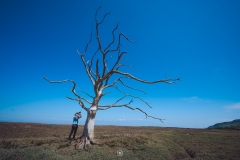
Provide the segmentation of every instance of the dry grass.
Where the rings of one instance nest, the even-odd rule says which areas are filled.
[[[234,130],[218,130],[196,129],[156,128],[158,127],[129,127],[107,126],[95,126],[95,141],[97,144],[91,147],[87,151],[77,150],[73,150],[73,141],[66,141],[72,125],[50,125],[40,124],[18,123],[0,123],[0,159],[105,159],[185,159],[239,159],[240,155],[240,131]],[[117,157],[117,150],[122,150],[124,154],[123,157]],[[83,131],[83,126],[79,126],[77,136]]]

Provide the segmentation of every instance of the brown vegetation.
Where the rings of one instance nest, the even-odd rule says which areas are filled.
[[[130,127],[108,126],[95,126],[95,140],[96,144],[89,148],[85,151],[81,150],[73,150],[75,141],[66,141],[72,125],[49,125],[41,124],[19,123],[0,123],[0,159],[122,159],[190,159],[194,158],[199,159],[238,159],[240,156],[240,135],[238,130],[218,130],[196,129],[167,128],[153,127]],[[80,136],[84,126],[79,126],[77,134]],[[118,157],[117,154],[118,149],[123,151],[123,157]]]

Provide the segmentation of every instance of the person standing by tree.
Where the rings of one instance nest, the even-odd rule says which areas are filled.
[[[167,78],[150,81],[138,78],[127,72],[121,71],[122,67],[127,67],[131,68],[131,66],[124,64],[122,59],[127,53],[126,51],[122,51],[122,40],[124,39],[129,42],[135,43],[124,34],[120,32],[116,36],[119,24],[117,23],[115,27],[112,31],[112,40],[104,47],[100,38],[99,30],[99,26],[104,22],[104,20],[109,13],[106,13],[99,22],[97,16],[101,7],[99,7],[95,14],[95,38],[97,46],[96,52],[91,55],[88,55],[88,60],[85,60],[87,54],[88,48],[93,39],[92,40],[93,34],[91,29],[90,39],[86,45],[85,50],[80,53],[77,49],[77,52],[81,59],[86,72],[92,84],[94,95],[91,95],[86,92],[79,90],[83,93],[93,100],[92,101],[85,98],[77,93],[75,89],[77,86],[76,81],[68,79],[57,81],[52,81],[45,77],[43,78],[51,83],[60,83],[69,82],[73,83],[71,91],[76,97],[66,97],[71,100],[78,101],[80,107],[86,110],[87,116],[81,137],[84,143],[79,145],[78,149],[86,149],[86,145],[93,144],[94,134],[94,125],[96,114],[99,110],[107,110],[111,108],[115,108],[124,107],[128,108],[132,110],[137,110],[145,114],[146,118],[148,117],[162,121],[164,119],[151,116],[144,111],[140,108],[134,108],[132,104],[136,98],[141,101],[151,108],[150,104],[140,97],[132,94],[133,93],[126,93],[122,88],[127,88],[131,90],[141,92],[145,94],[147,92],[126,84],[126,79],[131,79],[131,80],[146,84],[154,84],[158,83],[175,84],[179,82],[182,78],[169,78],[165,76]],[[106,89],[111,90],[116,90],[123,94],[116,101],[111,104],[100,104],[100,100],[105,96],[110,93],[109,91],[105,92]],[[112,59],[112,55],[117,56]],[[85,107],[87,102],[89,107]],[[116,43],[115,47],[111,46]],[[121,85],[120,89],[117,84]],[[124,102],[121,100],[126,100]]]
[[[73,132],[73,139],[75,139],[75,137],[78,127],[78,119],[82,117],[81,114],[81,112],[76,112],[74,115],[73,119],[72,128],[68,138],[70,140],[72,134]]]

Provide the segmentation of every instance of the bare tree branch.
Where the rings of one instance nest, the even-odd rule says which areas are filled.
[[[48,79],[45,77],[44,78],[44,79],[51,83],[59,83],[68,82],[72,82],[73,84],[72,90],[71,90],[74,94],[76,96],[80,99],[82,97],[75,92],[76,85],[75,81],[67,79],[66,80],[56,81],[52,81]]]
[[[147,119],[147,117],[149,117],[154,119],[158,119],[159,120],[163,123],[163,119],[164,121],[165,119],[158,118],[148,115],[146,112],[139,108],[134,108],[128,105],[132,103],[132,99],[128,104],[118,105],[104,106],[106,108],[98,108],[98,110],[106,110],[111,108],[122,107],[126,107],[132,110],[138,110],[145,114]],[[100,105],[99,107],[101,107]]]
[[[117,78],[113,83],[109,85],[105,85],[102,89],[103,90],[107,88],[109,88],[113,87],[117,89],[119,91],[125,94],[126,94],[126,93],[119,90],[117,86],[114,85],[118,82],[118,81],[122,83],[121,84],[130,89],[135,90],[141,92],[145,94],[149,94],[148,93],[142,90],[135,88],[129,86],[124,83],[121,79],[124,78],[129,78],[127,77],[119,77],[121,78]]]
[[[123,72],[121,72],[117,70],[113,70],[113,72],[118,74],[123,75],[129,78],[143,83],[150,84],[160,83],[161,82],[169,84],[176,84],[179,80],[180,82],[180,78],[176,78],[172,79],[168,78],[166,79],[158,80],[150,82],[151,81],[142,80],[131,75],[131,74]]]
[[[111,93],[112,92],[105,92],[107,93],[102,93],[102,96],[104,96]]]
[[[95,56],[99,50],[99,47],[92,57],[90,63],[90,68],[92,68],[92,63]]]
[[[103,66],[102,76],[104,76],[106,71],[107,66],[106,59],[106,55],[104,51],[102,50],[101,41],[99,35],[99,26],[102,22],[103,23],[104,20],[107,15],[110,14],[109,12],[104,15],[103,19],[99,22],[97,20],[97,15],[100,8],[101,10],[101,7],[99,7],[96,12],[95,15],[96,31],[96,38],[98,43],[98,47],[99,49],[102,54],[103,58],[102,57],[103,64],[104,68]],[[98,81],[96,82],[98,87],[99,83],[101,88],[102,85],[102,81],[98,82]],[[96,90],[96,85],[95,88]],[[98,76],[98,73],[97,74]]]
[[[84,65],[86,71],[93,85],[94,85],[94,78],[92,74],[90,73],[93,73],[95,75],[94,71],[91,69],[89,68],[91,67],[88,68],[89,65],[85,62],[84,57],[84,56],[86,53],[89,45],[92,41],[92,26],[91,29],[91,33],[89,42],[87,43],[83,54],[81,54],[77,49],[77,52],[79,55]]]
[[[97,60],[96,63],[96,74],[98,78],[99,79],[100,79],[99,68],[99,64],[98,66],[99,60]]]
[[[95,14],[95,20],[97,23],[98,24],[104,23],[103,22],[104,20],[107,15],[111,13],[110,12],[106,13],[103,18],[102,21],[98,22],[97,21],[97,17],[98,11],[103,7],[100,6],[97,10]]]
[[[135,88],[129,86],[124,83],[123,82],[121,79],[119,81],[126,87],[131,89],[134,90],[141,92],[145,93],[143,94],[148,94],[148,93],[142,90]]]
[[[122,51],[119,55],[117,60],[113,66],[111,70],[112,72],[114,70],[117,65],[117,63],[118,65],[123,55],[127,53],[125,50],[123,53]],[[117,68],[116,70],[118,70]],[[119,67],[120,67],[120,66],[119,65]]]
[[[71,100],[75,100],[80,101],[78,100],[83,100],[88,103],[91,104],[93,103],[91,102],[85,98],[81,97],[82,98],[74,98],[76,99],[72,98],[71,99]],[[95,98],[93,97],[87,93],[83,91],[82,91],[77,87],[78,90],[83,93],[91,97],[91,98]],[[66,98],[70,99],[67,95]]]
[[[78,101],[81,107],[86,111],[87,111],[87,109],[82,101],[76,98],[72,98],[67,96],[65,97],[68,98],[68,99]],[[88,102],[86,103],[93,104],[90,102],[91,103]],[[84,98],[84,100],[85,100],[85,99]]]
[[[114,44],[115,40],[115,36],[114,33],[118,28],[119,23],[117,23],[116,27],[113,29],[112,34],[113,39],[111,43],[109,43],[109,44],[104,50],[105,53],[107,49],[113,44]]]
[[[119,65],[130,68],[133,68],[138,69],[136,67],[128,65],[122,64]]]
[[[91,33],[89,42],[87,43],[83,54],[82,53],[83,57],[86,53],[89,45],[92,41],[92,26],[91,29]]]
[[[68,80],[56,81],[52,81],[48,79],[45,77],[44,78],[44,79],[51,83],[59,83],[68,82],[72,82],[73,84],[72,90],[71,90],[74,95],[78,97],[79,104],[83,107],[82,108],[86,110],[88,108],[86,108],[81,100],[81,99],[85,100],[87,100],[81,97],[81,96],[77,94],[75,90],[76,86],[76,85],[75,81],[71,80],[66,79]]]
[[[90,74],[94,81],[98,80],[97,79],[97,76],[95,72],[93,71],[92,67],[90,67],[89,63],[88,65],[88,70]]]
[[[81,92],[94,99],[95,98],[86,92],[81,90],[80,90],[77,86],[77,89]]]
[[[88,111],[88,109],[87,109],[82,101],[79,101],[79,105],[83,107],[82,108],[86,111]]]
[[[107,15],[110,14],[109,12],[104,15],[103,19],[99,22],[97,21],[97,17],[98,11],[102,8],[100,7],[99,7],[96,12],[95,15],[96,30],[96,38],[98,43],[98,47],[102,54],[105,54],[103,50],[102,51],[101,41],[99,35],[99,30],[98,26],[102,23],[103,23],[104,20]]]
[[[121,58],[123,54],[128,53],[126,52],[122,52],[118,57],[118,59],[114,65],[113,66],[111,70],[112,71],[110,71],[106,74],[104,74],[107,66],[106,63],[104,66],[102,78],[101,78],[95,83],[99,83],[97,84],[101,83],[99,87],[101,88],[104,80],[105,81],[107,82],[105,84],[106,86],[109,79],[112,75],[114,73],[114,69],[116,65],[117,65]],[[118,69],[117,67],[115,71],[119,70]],[[105,59],[104,62],[102,63],[105,63]]]
[[[102,91],[103,90],[107,88],[113,87],[122,77],[118,78],[112,83],[113,84],[107,85],[109,83],[107,83],[109,79],[106,80],[106,83],[104,87],[102,87]]]
[[[79,53],[78,49],[77,52],[79,55],[84,65],[85,69],[86,72],[93,85],[95,85],[95,82],[89,70],[88,69],[87,64],[84,59],[84,55]]]
[[[142,101],[144,103],[151,108],[152,108],[150,104],[141,98],[137,96],[134,96],[130,94],[126,94],[126,93],[121,91],[115,86],[114,86],[119,92],[124,93],[124,96],[115,101],[112,105],[100,105],[100,104],[97,106],[101,107],[108,106],[112,107],[110,106],[116,106],[117,103],[127,97],[132,97],[131,102],[133,102],[133,99],[138,99]],[[126,104],[120,104],[122,105],[117,105],[119,106],[123,106]]]
[[[128,41],[134,43],[136,43],[130,39],[125,35],[122,33],[121,32],[118,36],[118,43],[116,48],[112,50],[107,50],[106,53],[107,54],[110,52],[115,52],[119,50],[121,46],[121,37],[123,37]]]
[[[83,100],[89,104],[91,104],[93,103],[88,100],[82,97],[79,99],[80,98],[71,98],[67,96],[65,97],[72,100],[74,100],[78,101],[81,100],[80,101]]]
[[[102,80],[103,83],[105,80],[105,85],[103,86],[107,86],[108,84],[108,82],[111,77],[114,73],[114,69],[116,70],[117,70],[120,68],[121,64],[119,62],[121,59],[123,55],[127,53],[126,51],[120,53],[120,49],[119,48],[119,52],[117,60],[114,65],[113,65],[111,70],[104,76],[103,76],[101,80]],[[115,69],[115,68],[117,65],[117,68]]]

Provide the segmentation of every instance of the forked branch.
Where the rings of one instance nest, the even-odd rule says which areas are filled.
[[[146,80],[142,80],[131,75],[131,74],[123,72],[121,72],[117,70],[113,70],[114,73],[122,75],[126,77],[127,78],[128,78],[144,83],[148,84],[163,83],[171,84],[175,84],[182,79],[179,78],[168,78],[159,80],[151,81],[151,82]]]
[[[44,79],[51,83],[61,83],[68,82],[72,82],[73,84],[71,91],[74,95],[78,97],[77,101],[79,101],[79,103],[82,107],[83,109],[87,111],[87,109],[82,101],[83,100],[89,103],[92,103],[90,101],[86,100],[86,99],[81,97],[81,96],[77,94],[75,90],[76,86],[76,85],[75,81],[71,80],[66,79],[68,80],[56,81],[52,81],[48,79],[45,77],[44,78]],[[67,97],[68,98],[72,100],[77,100],[72,98]]]
[[[132,100],[127,104],[116,105],[106,106],[98,106],[102,108],[98,108],[98,110],[106,110],[112,108],[120,107],[124,107],[128,108],[132,110],[138,110],[143,113],[145,114],[146,118],[149,117],[154,119],[158,119],[159,120],[163,123],[163,119],[164,121],[165,119],[158,118],[148,115],[146,112],[139,108],[134,108],[129,105],[134,101]]]
[[[79,55],[84,65],[85,70],[87,74],[93,85],[95,85],[95,82],[93,77],[91,73],[89,72],[91,72],[88,68],[88,66],[84,58],[84,54],[81,54],[77,49],[77,52]]]
[[[127,85],[120,79],[118,80],[122,83],[121,84],[130,89],[135,90],[141,92],[145,93],[143,94],[148,94],[148,93],[142,90],[135,88],[132,87]]]
[[[95,15],[96,30],[96,38],[98,43],[98,47],[101,53],[104,54],[104,50],[103,52],[101,42],[99,35],[99,25],[102,24],[107,15],[110,14],[109,12],[104,15],[103,19],[99,22],[97,20],[97,15],[100,8],[101,10],[101,7],[99,7],[96,12]]]

